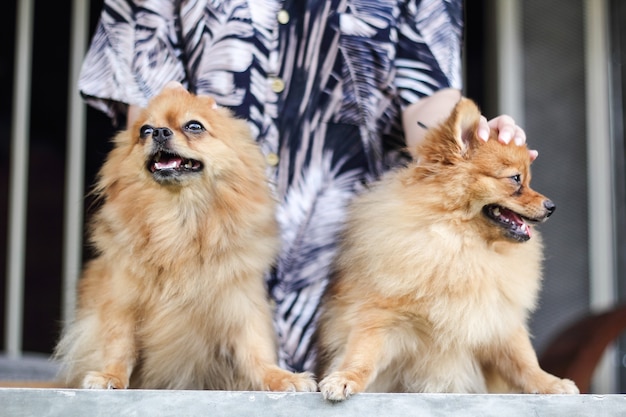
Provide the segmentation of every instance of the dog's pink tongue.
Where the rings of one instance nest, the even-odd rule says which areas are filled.
[[[527,224],[520,216],[513,212],[509,212],[512,219],[515,223],[519,224],[519,228],[525,233],[527,234],[529,238],[530,238],[532,234],[530,225]]]
[[[164,169],[175,169],[179,167],[183,161],[179,158],[172,158],[170,159],[164,159],[160,160],[155,163],[155,168],[159,170]]]

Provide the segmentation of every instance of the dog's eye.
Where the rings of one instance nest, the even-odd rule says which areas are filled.
[[[199,133],[204,131],[205,129],[203,125],[200,122],[194,120],[187,122],[187,123],[184,127],[185,130],[194,133]]]
[[[140,137],[144,139],[151,135],[152,135],[153,131],[154,130],[152,126],[148,125],[143,125],[140,129]]]

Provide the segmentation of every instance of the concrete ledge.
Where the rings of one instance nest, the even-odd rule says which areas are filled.
[[[480,416],[485,417],[550,416],[561,417],[626,416],[626,395],[494,395],[440,394],[358,394],[346,402],[333,404],[324,401],[319,393],[277,393],[255,392],[125,390],[74,390],[2,388],[0,392],[0,415],[8,417],[27,416],[43,417],[56,416],[70,417],[139,416],[161,417],[204,416],[283,416],[288,417],[329,416],[388,417],[417,415],[421,416]]]

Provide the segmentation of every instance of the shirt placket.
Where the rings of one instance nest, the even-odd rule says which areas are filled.
[[[263,20],[262,30],[262,34],[266,39],[266,44],[268,45],[267,58],[265,65],[265,69],[266,73],[264,81],[265,99],[264,107],[262,135],[263,139],[260,143],[262,150],[265,154],[268,167],[273,170],[278,166],[279,160],[278,152],[279,142],[279,133],[275,121],[279,114],[281,96],[286,88],[286,82],[279,76],[281,63],[279,35],[281,25],[286,25],[289,21],[289,13],[282,7],[283,1],[266,2],[264,11],[271,13],[272,18]]]

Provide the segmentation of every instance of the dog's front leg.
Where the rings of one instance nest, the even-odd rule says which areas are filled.
[[[345,348],[343,357],[335,359],[335,363],[340,363],[339,367],[331,364],[331,372],[319,384],[319,388],[324,398],[331,401],[342,401],[359,392],[363,392],[376,377],[380,369],[385,368],[392,360],[392,353],[384,354],[385,348],[386,333],[384,328],[376,326],[370,327],[363,327],[352,329]],[[367,318],[363,318],[363,323],[368,323]]]
[[[271,317],[268,309],[267,313],[263,311],[258,311],[246,318],[247,322],[242,324],[242,331],[240,336],[237,340],[236,351],[236,356],[240,369],[247,374],[254,389],[270,391],[289,391],[312,392],[316,391],[317,387],[312,374],[308,372],[294,373],[283,369],[278,366],[277,353],[274,330],[271,321]]]
[[[101,328],[100,339],[100,346],[94,347],[99,350],[101,359],[100,370],[88,372],[83,379],[81,388],[106,389],[123,389],[128,388],[132,370],[136,362],[136,348],[134,335],[136,323],[133,315],[130,310],[119,306],[115,302],[110,302],[99,312]]]
[[[575,394],[580,393],[574,382],[568,379],[562,379],[548,373],[541,369],[535,352],[533,348],[527,330],[521,325],[508,339],[501,344],[483,352],[483,357],[488,364],[495,367],[502,377],[512,386],[520,388],[525,393],[558,394]]]

